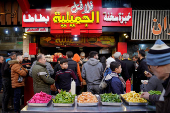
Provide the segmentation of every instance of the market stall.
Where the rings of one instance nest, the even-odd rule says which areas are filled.
[[[111,112],[115,113],[124,112],[129,113],[134,112],[139,113],[137,112],[144,113],[155,113],[156,109],[157,108],[153,105],[148,105],[148,102],[146,102],[138,104],[139,103],[133,104],[134,105],[128,103],[124,101],[122,101],[123,99],[120,100],[120,102],[112,102],[109,106],[109,102],[106,104],[103,103],[103,95],[95,95],[96,99],[97,97],[97,102],[93,103],[82,103],[80,102],[84,100],[79,98],[86,96],[82,94],[82,95],[77,96],[73,99],[75,100],[72,105],[67,103],[62,105],[61,103],[54,103],[60,101],[60,99],[58,99],[59,95],[57,96],[52,96],[52,100],[45,104],[40,103],[39,105],[37,104],[31,103],[24,107],[21,111],[21,113],[52,113],[61,112],[72,113],[77,112],[75,113],[82,112],[95,112],[99,113],[100,112],[104,113],[107,112]],[[90,95],[88,91],[87,97]],[[117,96],[117,94],[112,94],[115,96]],[[87,101],[88,101],[88,99],[84,99]],[[50,97],[48,94],[48,98]],[[66,97],[66,95],[63,96]],[[90,101],[94,99],[89,100]],[[38,106],[41,105],[43,106]]]

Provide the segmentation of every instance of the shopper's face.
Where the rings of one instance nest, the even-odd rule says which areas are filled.
[[[15,54],[11,57],[14,61],[16,58],[16,54]]]
[[[62,69],[67,69],[68,67],[68,62],[64,62],[66,63],[60,64],[60,65]]]
[[[81,59],[84,59],[85,57],[86,56],[81,56]]]
[[[22,56],[18,56],[17,58],[19,62],[22,62],[23,58]]]
[[[41,57],[40,62],[43,64],[47,63],[46,62],[46,60],[44,55],[42,55],[42,59]]]
[[[116,73],[121,73],[122,70],[121,65],[119,67],[115,69]]]
[[[3,63],[4,62],[4,58],[2,57],[0,57],[0,63]]]
[[[27,61],[28,59],[28,57],[26,57],[23,59]]]

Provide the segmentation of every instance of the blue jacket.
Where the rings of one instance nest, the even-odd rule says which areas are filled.
[[[110,76],[111,74],[112,78],[108,80],[106,80],[106,82],[108,85],[105,90],[106,90],[105,93],[111,93],[112,92],[114,94],[124,94],[124,90],[123,85],[121,81],[118,76],[113,76],[117,73],[111,73]]]
[[[109,68],[111,67],[107,68],[105,72],[104,71],[104,76],[108,76],[107,75],[112,73],[112,70]]]

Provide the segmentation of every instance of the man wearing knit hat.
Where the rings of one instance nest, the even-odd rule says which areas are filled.
[[[31,61],[29,60],[28,59],[29,55],[26,51],[23,56],[23,59],[22,64],[24,68],[29,69],[30,69],[31,65]]]
[[[154,95],[149,95],[149,93],[147,92],[142,93],[141,96],[143,98],[147,99],[151,101],[156,101],[156,109],[157,113],[169,113],[170,111],[170,47],[165,44],[164,42],[159,39],[158,39],[153,46],[149,51],[146,57],[146,60],[149,68],[152,70],[153,74],[157,76],[159,80],[160,79],[165,81],[162,84],[164,89],[161,95],[162,96]]]

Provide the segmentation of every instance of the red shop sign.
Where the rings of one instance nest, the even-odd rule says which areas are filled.
[[[27,11],[21,15],[23,16],[22,19],[22,27],[50,27],[50,12],[51,12],[50,10],[42,9],[29,9],[29,11]]]
[[[64,0],[60,1],[52,0],[51,3],[51,8],[52,6],[51,13],[51,32],[52,34],[53,30],[57,30],[55,32],[62,33],[61,30],[70,30],[70,32],[74,31],[75,32],[81,32],[81,30],[102,30],[102,26],[132,26],[132,8],[102,8],[102,2],[97,0],[87,1],[89,0],[78,0],[72,1]],[[94,32],[89,32],[92,33]]]

